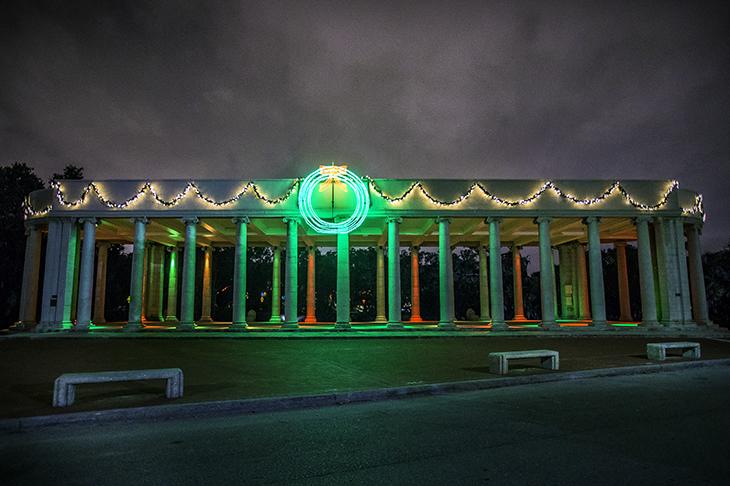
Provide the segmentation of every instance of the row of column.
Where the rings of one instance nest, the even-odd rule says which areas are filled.
[[[647,325],[685,323],[693,320],[704,325],[708,321],[698,230],[696,225],[683,226],[680,218],[651,218],[641,215],[636,220],[643,323]],[[96,290],[93,285],[96,220],[90,217],[79,220],[83,227],[83,239],[79,240],[78,223],[72,218],[49,219],[48,237],[39,330],[70,329],[75,305],[76,329],[86,330],[92,322],[103,323],[107,244],[100,242],[96,271]],[[559,307],[563,316],[592,320],[595,327],[607,327],[598,217],[584,219],[588,238],[588,260],[580,246],[561,248],[561,285],[564,291],[570,287],[572,298],[557,304],[549,218],[539,217],[534,220],[538,227],[542,325],[549,329],[559,329],[556,318]],[[178,264],[176,247],[171,250],[167,308],[163,313],[161,293],[164,271],[156,266],[164,261],[152,251],[146,256],[146,218],[135,218],[129,314],[126,330],[137,330],[142,327],[145,293],[160,301],[147,306],[161,320],[176,322],[179,330],[194,330],[195,261],[198,218],[185,218],[185,237],[179,322],[176,317]],[[486,218],[489,229],[489,251],[480,246],[480,319],[491,322],[494,330],[507,329],[504,313],[502,281],[500,218]],[[376,276],[377,280],[376,321],[387,322],[390,328],[401,328],[399,218],[387,218],[388,260],[387,274],[388,296],[386,314],[384,249],[377,247]],[[439,218],[439,328],[454,328],[453,269],[448,218]],[[40,229],[29,224],[21,301],[20,324],[34,324],[41,248]],[[232,330],[246,329],[245,303],[247,227],[248,217],[234,218],[236,227]],[[285,270],[285,328],[297,328],[297,275],[298,219],[288,217]],[[348,328],[350,324],[349,234],[337,236],[337,328]],[[630,319],[625,245],[616,244],[621,320]],[[524,320],[520,248],[512,245],[515,320]],[[306,313],[305,322],[315,322],[314,248],[308,248]],[[412,322],[421,322],[420,309],[418,248],[411,252]],[[272,321],[280,323],[280,269],[281,249],[274,249],[272,304]],[[203,312],[200,321],[210,321],[211,289],[211,254],[209,248],[204,254]],[[689,259],[684,254],[684,228],[686,232]],[[152,258],[153,265],[146,265],[146,258]],[[146,279],[146,268],[154,274]]]

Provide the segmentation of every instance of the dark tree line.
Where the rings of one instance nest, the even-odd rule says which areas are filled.
[[[17,319],[25,249],[24,221],[21,204],[28,193],[45,186],[28,165],[17,163],[0,168],[0,223],[3,230],[0,235],[0,328],[6,328]],[[373,321],[376,315],[375,276],[376,251],[372,248],[353,248],[350,255],[351,275],[351,305],[353,321]],[[249,247],[248,252],[247,279],[247,310],[254,313],[260,322],[271,317],[271,296],[273,251],[266,247]],[[453,254],[456,318],[461,320],[480,313],[478,255],[476,249],[460,247]],[[710,317],[715,322],[725,326],[730,308],[730,244],[720,251],[707,253],[703,257]],[[109,250],[106,307],[106,318],[111,321],[122,321],[127,318],[131,259],[130,246],[112,245]],[[333,249],[319,248],[316,252],[316,296],[317,318],[322,321],[334,321],[336,313],[336,254]],[[233,248],[215,248],[213,255],[213,318],[224,321],[231,319],[233,256]],[[426,320],[437,320],[439,316],[438,253],[425,247],[420,254],[421,315]],[[608,319],[617,319],[619,314],[616,257],[614,249],[602,251]],[[522,255],[525,315],[536,320],[540,315],[539,272],[528,273],[529,255]],[[400,253],[402,317],[408,320],[411,310],[410,289],[411,267],[410,253],[404,250]],[[509,319],[513,314],[512,255],[507,252],[502,254],[505,315]],[[306,249],[300,249],[298,273],[299,315],[304,315],[306,310]],[[629,271],[629,283],[633,318],[641,319],[638,272]],[[83,179],[83,169],[70,164],[61,174],[54,174],[52,179]],[[637,256],[634,246],[627,246],[628,269],[637,268]],[[197,257],[196,283],[202,280],[202,252]],[[196,316],[201,312],[201,294],[196,292]],[[284,255],[282,255],[282,284],[284,276]]]

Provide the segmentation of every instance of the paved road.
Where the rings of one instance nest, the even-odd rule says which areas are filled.
[[[59,427],[0,436],[0,481],[4,484],[235,484],[250,483],[315,484],[674,484],[722,484],[730,475],[730,441],[730,367],[717,367],[643,376],[607,378],[516,387],[434,397],[298,411],[157,423]]]

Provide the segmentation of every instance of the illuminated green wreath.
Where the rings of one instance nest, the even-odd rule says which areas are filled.
[[[298,195],[298,202],[301,215],[308,225],[317,232],[327,234],[350,233],[360,226],[366,218],[370,202],[369,194],[367,186],[358,176],[344,166],[321,166],[302,180]],[[353,191],[355,199],[355,207],[351,216],[343,221],[337,222],[325,221],[317,215],[312,205],[312,196],[318,185],[323,183],[328,184],[337,184],[342,183]]]

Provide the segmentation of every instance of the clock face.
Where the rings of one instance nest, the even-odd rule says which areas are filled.
[[[321,166],[303,179],[299,187],[298,202],[301,215],[307,224],[317,232],[327,234],[350,233],[360,226],[365,220],[370,203],[367,185],[355,174],[345,166]]]

